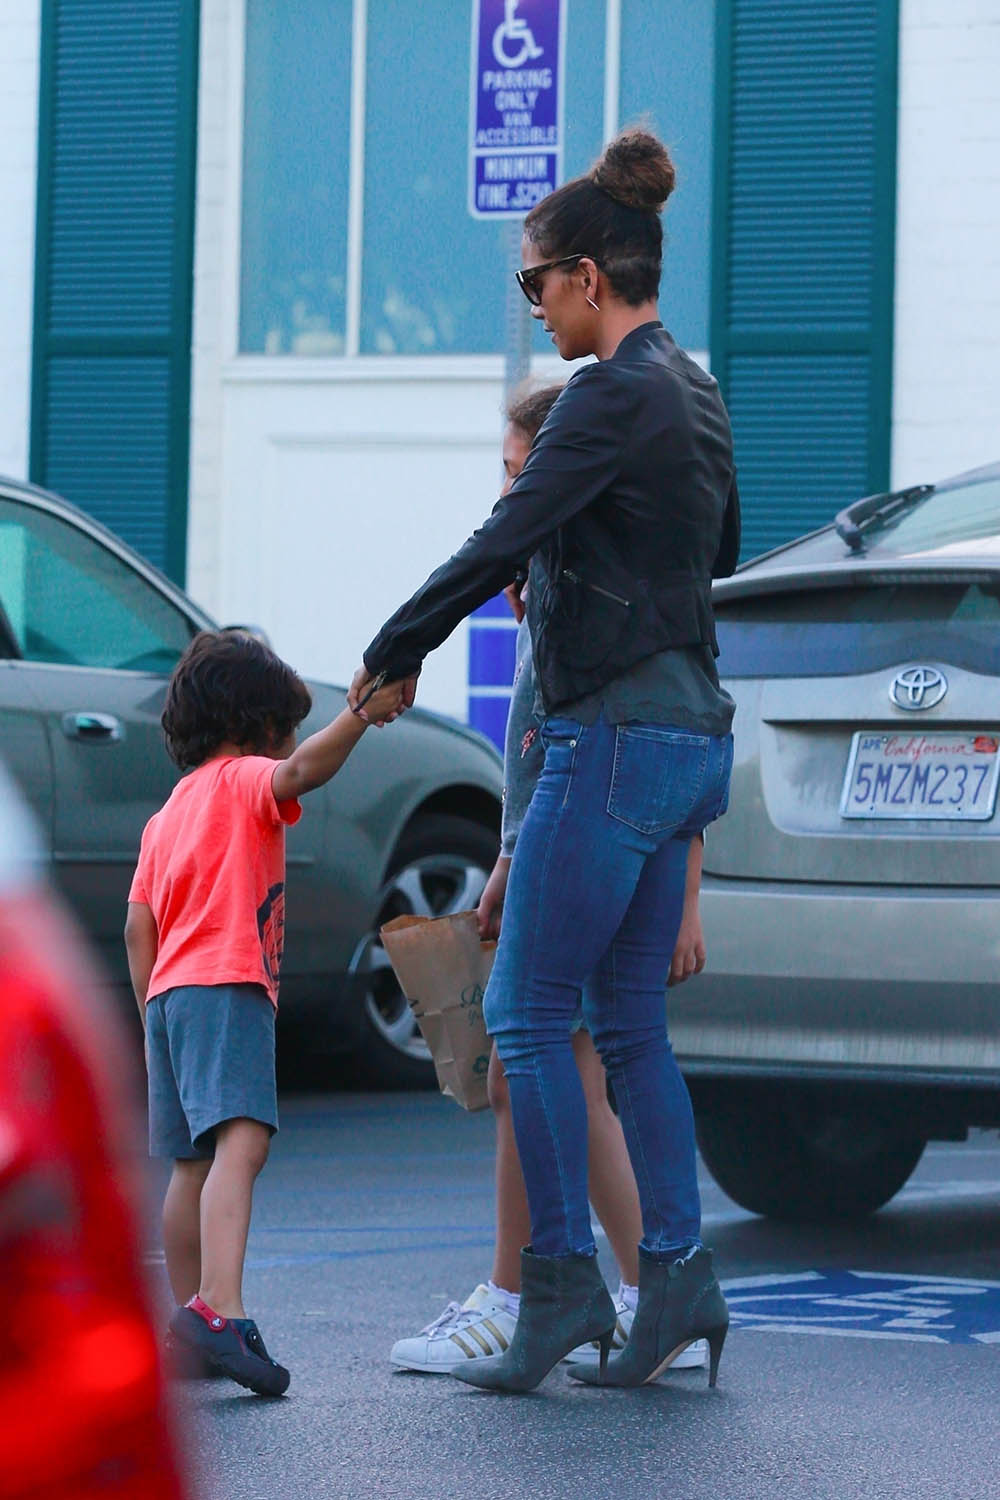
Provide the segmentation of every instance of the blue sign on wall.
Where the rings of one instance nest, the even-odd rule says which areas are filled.
[[[564,0],[473,0],[471,70],[469,211],[476,219],[520,218],[559,184],[562,172],[562,70],[564,51]]]

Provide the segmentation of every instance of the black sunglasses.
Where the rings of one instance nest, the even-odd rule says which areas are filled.
[[[575,263],[586,256],[586,251],[577,254],[564,257],[526,269],[519,270],[514,273],[516,281],[527,299],[534,306],[539,306],[543,297],[537,280],[546,272],[555,268]]]

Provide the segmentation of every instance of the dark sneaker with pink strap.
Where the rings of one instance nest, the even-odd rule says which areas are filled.
[[[255,1322],[251,1319],[234,1319],[222,1317],[196,1296],[187,1306],[178,1309],[170,1319],[170,1330],[174,1338],[193,1354],[197,1353],[211,1369],[227,1376],[242,1386],[262,1395],[279,1396],[284,1394],[290,1384],[290,1373],[269,1355]]]
[[[222,1378],[220,1372],[210,1366],[198,1349],[180,1339],[168,1328],[164,1339],[163,1350],[165,1368],[169,1377],[176,1380],[191,1381]]]

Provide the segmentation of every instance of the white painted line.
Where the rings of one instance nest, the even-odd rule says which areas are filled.
[[[929,1317],[923,1318],[908,1314],[895,1318],[886,1319],[883,1325],[886,1329],[899,1328],[915,1329],[920,1327],[942,1331],[955,1331],[958,1324],[942,1322],[941,1318],[945,1315],[946,1309],[942,1309]]]
[[[738,1320],[751,1320],[755,1323],[771,1325],[775,1322],[775,1311],[761,1312],[747,1311],[739,1306],[741,1298],[728,1298],[729,1304]],[[807,1321],[809,1326],[830,1326],[836,1324],[854,1324],[865,1321],[865,1317],[859,1317],[857,1313],[840,1315],[836,1314],[821,1314],[811,1315]],[[866,1315],[868,1322],[875,1322],[878,1314],[873,1311]],[[773,1299],[780,1303],[788,1300],[777,1294]],[[767,1298],[749,1298],[754,1302],[770,1300]],[[793,1315],[791,1321],[798,1322]]]
[[[848,1274],[869,1279],[912,1282],[942,1287],[942,1296],[954,1292],[957,1288],[988,1289],[1000,1289],[1000,1282],[978,1278],[955,1278],[947,1276],[934,1276],[904,1272],[879,1272],[851,1269]]]
[[[966,1143],[944,1143],[928,1146],[924,1156],[943,1157],[960,1155],[962,1160],[970,1156],[990,1156],[995,1157],[1000,1155],[1000,1143],[991,1147],[986,1146],[974,1147],[965,1144]]]
[[[889,1333],[875,1330],[855,1330],[825,1326],[804,1325],[777,1322],[770,1324],[746,1324],[738,1323],[734,1326],[741,1332],[760,1332],[806,1334],[863,1339],[920,1342],[939,1344],[946,1344],[948,1340],[930,1335],[920,1334]]]
[[[921,1201],[935,1201],[940,1199],[980,1197],[985,1196],[995,1198],[997,1194],[997,1187],[995,1183],[975,1181],[967,1179],[953,1179],[941,1183],[931,1184],[917,1184],[904,1187],[896,1197],[896,1202],[905,1202],[908,1206]]]
[[[798,1273],[773,1273],[723,1280],[720,1284],[723,1290],[727,1292],[760,1287],[789,1285],[814,1281],[824,1281],[824,1276],[815,1270]]]

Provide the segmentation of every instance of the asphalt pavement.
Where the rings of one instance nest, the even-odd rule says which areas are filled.
[[[676,1372],[639,1391],[603,1391],[575,1386],[558,1368],[531,1397],[494,1396],[441,1377],[393,1372],[388,1349],[489,1275],[493,1234],[491,1115],[467,1115],[438,1095],[329,1095],[284,1099],[281,1129],[259,1184],[246,1278],[246,1303],[275,1355],[293,1371],[288,1397],[268,1402],[219,1380],[177,1387],[177,1405],[204,1500],[329,1500],[342,1496],[432,1500],[471,1495],[537,1500],[667,1497],[676,1500],[921,1500],[980,1500],[1000,1493],[1000,1142],[995,1134],[978,1134],[965,1144],[932,1144],[911,1181],[889,1207],[861,1226],[809,1231],[772,1224],[739,1209],[702,1173],[706,1243],[713,1246],[734,1319],[714,1392],[704,1371]],[[609,1282],[618,1280],[607,1247],[599,1242]]]

